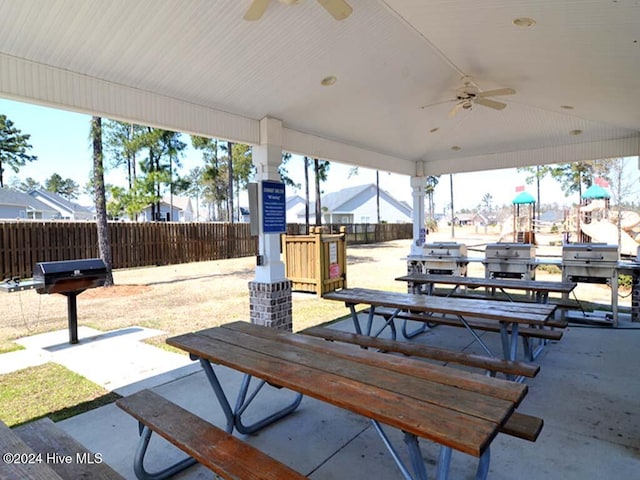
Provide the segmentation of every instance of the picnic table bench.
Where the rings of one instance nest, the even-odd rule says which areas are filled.
[[[148,474],[142,463],[142,457],[136,456],[134,470],[138,479],[151,478],[163,478],[197,462],[208,468],[225,480],[301,480],[307,478],[245,442],[153,392],[149,390],[144,390],[116,401],[116,405],[135,418],[143,428],[141,432],[142,438],[150,437],[151,432],[155,432],[189,455],[189,459],[178,464],[178,468],[173,467],[169,470]],[[144,445],[146,451],[148,440]]]
[[[453,351],[412,342],[379,338],[347,332],[331,328],[317,326],[308,328],[299,333],[321,338],[327,340],[353,344],[368,348],[375,348],[385,352],[394,352],[442,362],[459,364],[489,371],[493,375],[498,372],[519,376],[534,377],[539,373],[540,366],[529,363],[499,359],[467,353]]]
[[[477,479],[485,479],[488,472],[490,443],[498,433],[503,432],[532,440],[536,439],[542,425],[541,419],[513,412],[528,392],[525,385],[408,358],[393,356],[307,336],[280,331],[243,322],[228,324],[170,338],[167,343],[188,352],[194,360],[199,361],[226,417],[226,434],[235,430],[253,433],[284,417],[296,409],[303,394],[369,418],[405,479],[427,479],[426,468],[417,438],[432,440],[442,446],[437,469],[439,479],[447,478],[453,449],[478,457]],[[286,398],[284,407],[251,425],[245,425],[242,416],[249,404],[259,398],[261,389],[272,385]],[[244,377],[236,403],[231,403],[215,372],[215,365],[222,365],[243,373]],[[389,427],[402,430],[410,461],[407,466],[384,430]],[[146,412],[140,416],[147,422],[164,422],[163,415]],[[216,458],[215,464],[219,466],[228,452],[224,450],[220,459],[212,446],[207,458]],[[174,437],[183,434],[169,431],[167,426],[165,433],[174,443]],[[260,380],[251,393],[248,388],[253,377]],[[143,403],[155,404],[157,400],[146,396]],[[124,400],[119,403],[133,411],[130,401]],[[145,439],[141,437],[142,456],[146,450]],[[138,405],[135,410],[148,408]],[[166,427],[156,426],[158,431]]]
[[[548,326],[556,307],[554,305],[522,302],[509,303],[501,301],[446,297],[438,297],[416,294],[357,288],[348,288],[324,294],[323,298],[338,301],[343,301],[350,310],[356,333],[378,337],[386,327],[390,328],[392,339],[396,339],[395,318],[403,319],[402,332],[405,338],[411,338],[425,331],[428,324],[441,324],[464,327],[473,337],[490,357],[495,356],[478,335],[476,330],[494,330],[500,332],[504,360],[515,361],[517,356],[517,344],[520,331],[524,331],[523,339],[527,339],[531,336],[544,335],[559,338],[561,332],[552,333],[548,330],[544,331],[541,327]],[[360,304],[368,305],[366,326],[363,330],[355,307]],[[384,317],[384,325],[376,332],[372,332],[374,316],[379,312]],[[527,340],[522,340],[525,344],[525,354],[529,360],[533,360],[539,353],[541,346],[534,353]],[[419,321],[425,324],[412,332],[407,332],[407,320]]]
[[[0,462],[0,479],[5,480],[52,480],[69,479],[124,480],[124,478],[104,462],[101,456],[96,455],[59,428],[47,417],[12,429],[0,421],[0,451],[4,454],[12,454],[14,460],[8,463],[4,457]]]

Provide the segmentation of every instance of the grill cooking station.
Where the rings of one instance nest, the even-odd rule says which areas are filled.
[[[611,289],[611,301],[614,327],[618,322],[618,273],[617,268],[619,255],[618,246],[609,244],[583,243],[581,244],[567,244],[563,246],[562,255],[562,263],[563,281],[571,281],[581,283],[587,283],[608,284]]]
[[[484,265],[486,278],[506,278],[530,280],[535,280],[535,269],[537,265],[535,258],[535,245],[531,244],[515,243],[494,243],[486,245]]]
[[[77,326],[77,301],[76,297],[86,289],[98,287],[104,285],[107,273],[106,264],[100,259],[85,259],[81,260],[74,260],[36,263],[33,272],[33,280],[36,291],[40,294],[52,294],[57,293],[67,296],[69,339],[71,344],[78,343]]]
[[[411,263],[413,263],[413,270],[408,273],[442,274],[449,275],[466,276],[468,262],[466,245],[453,242],[425,244],[423,247],[423,255],[419,257],[410,257],[410,266],[409,270],[411,270]]]

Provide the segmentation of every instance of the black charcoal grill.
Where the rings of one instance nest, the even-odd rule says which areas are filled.
[[[86,289],[104,286],[107,274],[107,267],[101,259],[86,259],[36,263],[33,272],[33,280],[36,285],[36,291],[40,294],[51,294],[58,293],[67,296],[69,336],[71,344],[78,343],[77,326],[77,301],[76,297]]]

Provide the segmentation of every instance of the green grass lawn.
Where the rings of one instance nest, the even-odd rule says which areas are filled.
[[[59,421],[112,402],[120,396],[108,391],[60,365],[52,363],[28,368],[0,376],[0,419],[9,426],[16,426],[48,415],[53,421]]]
[[[0,354],[7,353],[14,351],[22,350],[25,348],[24,347],[18,344],[11,342],[6,342],[0,341]]]

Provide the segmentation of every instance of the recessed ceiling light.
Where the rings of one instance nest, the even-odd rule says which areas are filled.
[[[431,133],[434,133],[438,131],[439,129],[439,127],[435,127],[431,129],[430,130],[429,132]]]
[[[581,135],[583,132],[582,130],[578,129],[574,130],[572,130],[568,133],[573,136]]]
[[[456,151],[462,150],[461,149],[462,147],[455,145],[456,146],[452,146],[451,149],[451,150]]]
[[[570,105],[561,105],[560,108],[570,110],[574,109],[574,107]]]
[[[332,75],[331,76],[327,76],[322,79],[321,81],[321,85],[324,86],[331,86],[335,84],[338,78]]]
[[[527,17],[520,17],[513,20],[513,24],[520,27],[531,27],[535,25],[536,23],[535,19]]]

